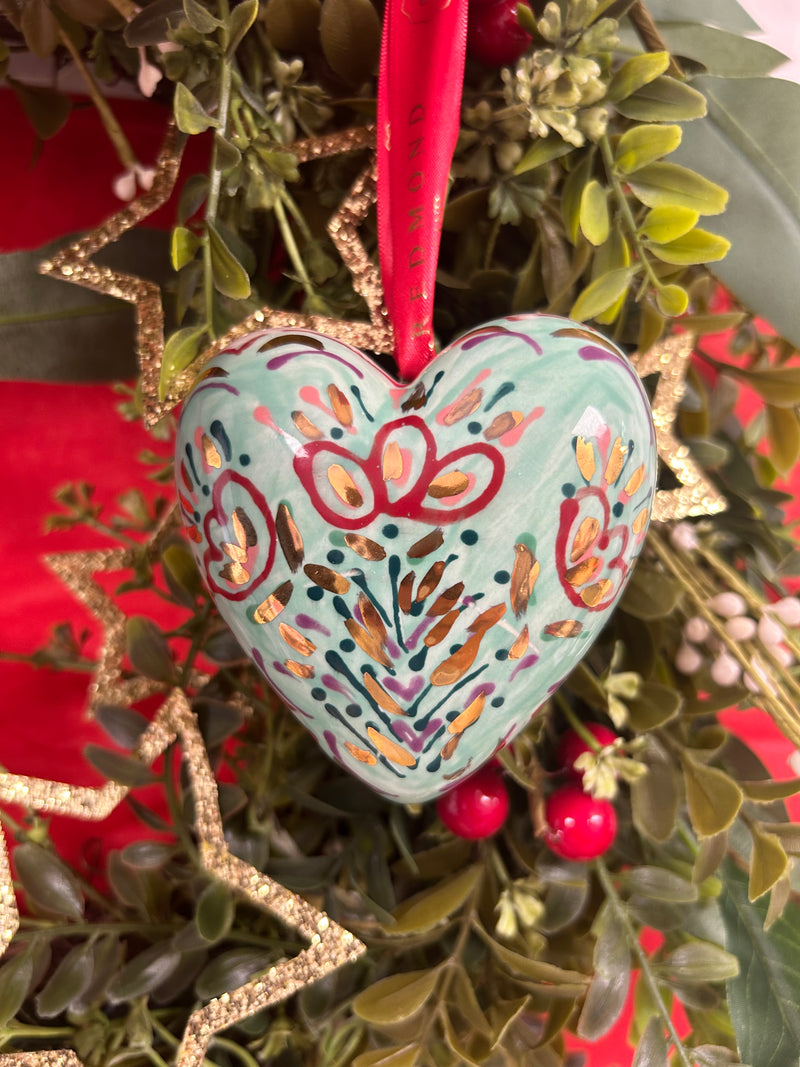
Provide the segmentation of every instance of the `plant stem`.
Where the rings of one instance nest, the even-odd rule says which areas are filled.
[[[315,290],[296,243],[285,210],[282,196],[279,194],[276,198],[273,209],[284,243],[287,252],[297,275],[307,296],[313,299],[316,295]]]
[[[122,165],[128,170],[132,170],[138,162],[137,158],[123,131],[85,62],[69,36],[63,29],[59,27],[59,38],[67,50],[86,84],[88,94],[98,111],[104,127],[116,151]]]
[[[227,41],[223,38],[222,45],[223,51],[220,74],[220,91],[218,107],[219,132],[221,136],[227,139],[229,131],[232,69],[230,60],[224,54]],[[215,340],[217,336],[214,323],[214,288],[211,259],[211,246],[207,231],[203,237],[204,296],[207,326],[211,340]],[[213,225],[216,219],[222,183],[222,173],[219,163],[219,153],[216,135],[213,144],[208,193],[206,202],[205,221]],[[219,14],[221,21],[226,25],[229,17],[229,9],[228,0],[218,0]]]
[[[627,13],[640,39],[646,48],[651,51],[663,51],[670,52],[656,24],[642,0],[636,0]],[[668,71],[673,77],[682,78],[683,72],[680,66],[670,53]]]
[[[637,225],[627,198],[614,170],[614,159],[608,135],[604,134],[598,142],[607,176],[635,250],[638,260],[644,268],[647,280],[657,290],[661,288],[661,283],[655,273],[639,236]]]
[[[608,901],[624,931],[630,948],[638,959],[642,977],[660,1014],[672,1041],[676,1055],[683,1067],[694,1067],[675,1028],[674,1024],[661,994],[660,989],[650,966],[650,962],[640,943],[623,903],[617,892],[607,868],[601,859],[596,859],[595,869]]]

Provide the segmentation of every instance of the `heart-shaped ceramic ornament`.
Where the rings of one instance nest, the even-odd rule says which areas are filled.
[[[306,330],[266,329],[243,339],[209,363],[184,405],[177,448],[178,491],[195,556],[221,614],[269,682],[332,757],[380,793],[395,800],[414,803],[439,795],[513,738],[589,649],[626,584],[646,534],[657,466],[651,411],[640,382],[625,356],[599,333],[563,318],[523,314],[494,321],[469,333],[440,354],[413,384],[399,385],[357,349]]]

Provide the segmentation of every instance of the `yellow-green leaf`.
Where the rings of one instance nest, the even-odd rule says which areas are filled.
[[[751,854],[748,893],[749,900],[753,902],[770,890],[783,875],[788,865],[788,857],[780,841],[774,834],[765,832],[753,823],[751,830],[753,846]]]
[[[191,261],[200,245],[200,239],[188,228],[181,226],[176,226],[173,230],[171,236],[170,253],[172,266],[175,271],[179,271],[184,266]]]
[[[580,208],[583,190],[590,177],[593,161],[593,152],[586,153],[577,166],[570,173],[565,180],[561,200],[561,210],[566,232],[571,242],[575,244],[579,232],[580,216]]]
[[[207,330],[204,325],[179,329],[169,337],[164,347],[159,385],[159,397],[163,400],[166,396],[173,378],[192,363],[198,352],[201,339]]]
[[[687,310],[689,298],[687,291],[681,286],[677,284],[662,285],[656,292],[656,300],[659,311],[665,316],[674,317],[682,315]]]
[[[736,817],[743,800],[743,793],[737,784],[724,772],[714,767],[701,764],[684,753],[682,760],[689,815],[693,826],[699,837],[712,836],[728,828]]]
[[[249,278],[244,268],[228,247],[218,230],[210,221],[206,225],[210,245],[212,274],[215,288],[220,292],[233,299],[245,299],[250,295],[251,289]]]
[[[438,977],[438,972],[435,968],[393,975],[379,981],[358,995],[352,1005],[354,1011],[359,1017],[372,1024],[385,1025],[398,1023],[410,1018],[420,1011],[434,990]]]
[[[406,1046],[393,1046],[368,1051],[361,1054],[354,1059],[351,1067],[413,1067],[417,1062],[420,1049],[417,1045]]]
[[[598,248],[595,254],[592,266],[592,279],[616,269],[629,266],[631,262],[631,255],[629,246],[625,237],[618,228],[612,228],[609,234],[608,240]],[[605,311],[594,317],[597,324],[608,325],[615,321],[625,303],[626,291]]]
[[[684,235],[696,225],[699,219],[699,213],[695,210],[686,207],[676,206],[669,207],[657,207],[650,209],[638,231],[645,237],[660,243],[668,243]]]
[[[197,0],[183,0],[183,9],[187,20],[192,27],[199,33],[205,35],[211,34],[216,29],[223,24],[214,15]]]
[[[676,125],[667,125],[650,124],[634,127],[622,134],[616,148],[614,167],[615,171],[623,176],[634,172],[642,167],[659,159],[675,150],[681,142],[681,128]]]
[[[637,267],[626,267],[613,270],[597,278],[588,285],[575,302],[570,311],[570,317],[582,321],[593,318],[610,307],[621,297],[626,293],[631,281],[637,272]]]
[[[649,208],[678,206],[688,208],[702,215],[718,214],[724,211],[729,195],[722,187],[687,168],[675,163],[661,162],[651,164],[635,172],[630,178],[628,183],[635,196]]]
[[[669,65],[669,52],[663,52],[646,53],[631,57],[616,71],[608,85],[607,99],[615,103],[619,102],[632,94],[664,73]]]
[[[514,169],[514,174],[519,175],[552,161],[573,151],[573,146],[562,140],[551,137],[538,138],[525,153]]]
[[[770,778],[761,780],[743,781],[739,783],[747,799],[760,803],[768,803],[778,800],[783,800],[800,793],[800,778],[796,778],[784,780],[774,780]]]
[[[233,8],[228,19],[227,26],[229,38],[226,53],[227,58],[231,57],[254,22],[259,10],[258,0],[244,0]]]
[[[699,228],[695,228],[679,238],[664,244],[651,243],[647,246],[653,254],[664,262],[677,265],[693,265],[717,261],[724,258],[730,248],[730,242],[724,238]]]
[[[601,245],[608,239],[610,228],[610,223],[607,198],[607,191],[597,180],[593,179],[584,186],[581,197],[579,218],[581,231],[590,243],[595,246]]]
[[[220,125],[216,119],[209,115],[194,95],[181,81],[176,85],[173,103],[175,118],[178,127],[182,132],[192,135],[199,134],[212,127]]]
[[[433,928],[462,906],[473,890],[481,874],[482,868],[476,864],[432,889],[423,892],[402,903],[394,912],[395,922],[385,928],[386,933],[393,935],[400,935],[425,932]]]
[[[769,404],[782,408],[792,408],[800,404],[800,366],[786,366],[774,367],[764,370],[751,370],[727,364],[724,372],[743,381],[762,396]]]

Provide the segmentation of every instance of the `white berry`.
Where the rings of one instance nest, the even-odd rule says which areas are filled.
[[[693,526],[688,523],[682,522],[673,527],[670,534],[670,540],[673,546],[679,550],[688,551],[698,548],[699,542]]]
[[[710,627],[707,621],[699,616],[695,616],[687,620],[683,628],[683,634],[686,640],[695,643],[702,643],[708,638],[710,631]]]
[[[725,687],[734,685],[738,682],[741,675],[741,668],[736,659],[726,653],[721,653],[714,661],[711,666],[710,671],[711,677],[717,685]]]
[[[703,658],[696,648],[691,645],[684,643],[678,650],[675,659],[675,665],[678,671],[686,675],[694,674],[702,666]]]
[[[792,627],[796,627],[800,626],[800,599],[793,597],[786,597],[769,606],[765,610],[776,617],[787,626]]]
[[[748,616],[742,615],[728,619],[725,624],[725,629],[731,637],[738,641],[750,640],[754,637],[757,631],[757,625],[755,621]]]
[[[745,614],[746,610],[746,605],[744,600],[739,594],[731,592],[724,592],[716,595],[708,601],[708,607],[713,611],[722,617],[727,618]]]
[[[758,637],[764,645],[771,647],[780,644],[784,638],[784,629],[772,618],[767,614],[763,614],[759,620],[758,625]]]

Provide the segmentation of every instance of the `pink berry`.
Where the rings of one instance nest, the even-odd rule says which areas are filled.
[[[572,775],[579,778],[583,778],[583,772],[576,770],[574,765],[579,756],[588,751],[593,751],[590,745],[574,730],[570,729],[562,737],[558,747],[557,754],[559,764]],[[599,723],[586,723],[586,728],[601,748],[612,744],[618,735],[609,728]]]
[[[486,765],[464,780],[438,799],[437,810],[440,818],[447,828],[459,836],[472,840],[490,837],[500,829],[508,813],[509,803],[508,792],[498,767],[496,763]]]
[[[614,841],[617,827],[616,811],[608,800],[594,798],[583,791],[579,784],[571,784],[562,787],[552,793],[546,801],[545,816],[548,827],[544,837],[545,844],[556,854],[567,860],[578,861],[587,861],[603,855]]]
[[[488,4],[481,3],[477,4],[473,1],[469,17],[467,45],[469,54],[475,59],[488,66],[499,67],[513,64],[530,46],[532,38],[520,25],[517,16],[517,0],[498,0],[494,3]]]

